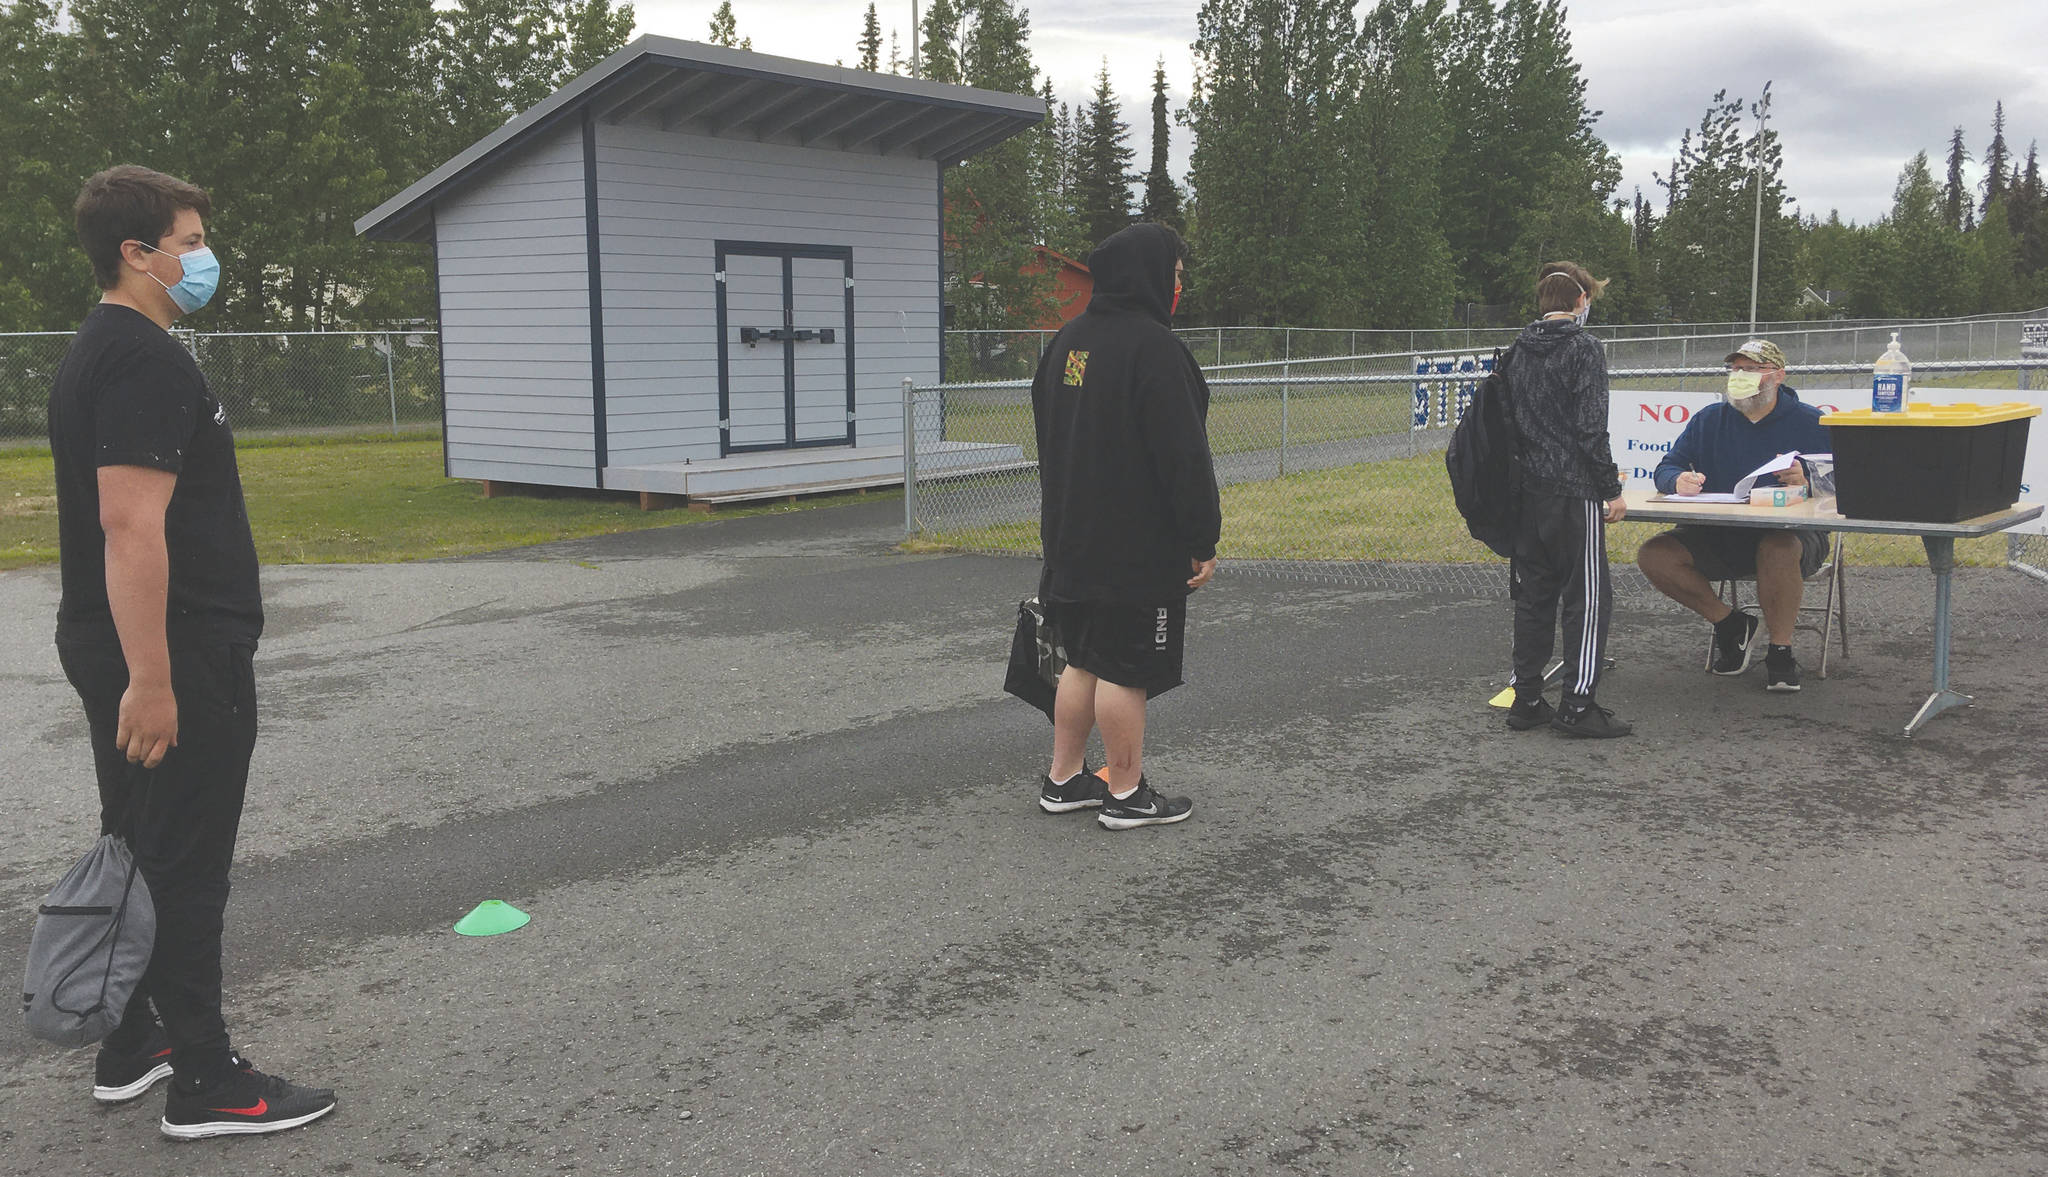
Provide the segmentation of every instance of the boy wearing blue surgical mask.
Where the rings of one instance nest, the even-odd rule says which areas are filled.
[[[1766,688],[1777,693],[1800,690],[1800,674],[1791,646],[1804,583],[1825,561],[1829,536],[1823,531],[1680,525],[1653,538],[1639,548],[1637,565],[1659,590],[1707,619],[1715,628],[1714,674],[1740,675],[1752,664],[1759,640],[1767,637]],[[1749,340],[1724,359],[1729,368],[1722,401],[1696,413],[1653,473],[1656,489],[1669,496],[1727,492],[1742,478],[1780,453],[1832,453],[1827,427],[1820,424],[1821,410],[1802,402],[1787,383],[1784,352],[1770,340]],[[1724,603],[1712,587],[1714,581],[1755,575],[1763,618]],[[1803,486],[1803,469],[1796,464],[1774,476],[1778,486]]]
[[[62,587],[56,634],[60,662],[83,703],[99,785],[101,832],[125,834],[155,903],[155,949],[142,982],[96,1057],[93,1095],[102,1103],[127,1103],[169,1077],[161,1132],[176,1139],[275,1132],[317,1119],[336,1106],[331,1090],[302,1088],[258,1071],[233,1050],[222,1012],[222,933],[230,870],[257,730],[252,658],[263,623],[258,567],[227,418],[189,352],[167,333],[175,319],[203,308],[216,292],[220,268],[205,240],[208,194],[194,185],[146,168],[123,164],[88,179],[75,205],[76,228],[104,296],[83,321],[56,374],[49,402],[49,437],[55,465]]]

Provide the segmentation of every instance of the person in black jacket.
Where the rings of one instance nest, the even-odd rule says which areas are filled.
[[[1220,502],[1206,431],[1209,391],[1194,357],[1170,330],[1188,250],[1177,232],[1146,222],[1121,231],[1101,243],[1088,259],[1094,285],[1087,309],[1058,332],[1039,363],[1032,391],[1041,483],[1042,597],[1068,658],[1055,701],[1052,770],[1042,783],[1040,805],[1049,813],[1099,807],[1099,824],[1117,830],[1182,821],[1192,812],[1189,799],[1156,794],[1143,775],[1142,754],[1147,700],[1181,683],[1186,597],[1212,578],[1220,529]],[[1089,734],[1100,727],[1108,757],[1106,785],[1082,764]]]
[[[1510,574],[1515,607],[1512,684],[1516,694],[1505,723],[1518,732],[1545,726],[1580,737],[1627,736],[1632,728],[1594,701],[1612,607],[1604,526],[1620,520],[1625,510],[1608,432],[1609,399],[1605,355],[1600,341],[1583,329],[1592,302],[1607,285],[1573,262],[1544,265],[1536,288],[1542,317],[1522,331],[1507,362],[1510,402],[1520,436],[1522,499]],[[1543,696],[1544,666],[1551,655],[1561,607],[1565,643],[1563,704],[1554,710]]]

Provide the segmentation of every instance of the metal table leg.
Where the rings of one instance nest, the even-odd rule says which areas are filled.
[[[1948,689],[1950,638],[1951,577],[1953,566],[1954,537],[1948,536],[1922,536],[1930,569],[1934,573],[1936,589],[1934,640],[1933,692],[1905,728],[1904,735],[1908,737],[1939,713],[1952,708],[1971,705],[1973,698]]]

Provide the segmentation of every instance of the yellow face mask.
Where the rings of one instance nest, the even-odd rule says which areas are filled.
[[[1731,402],[1741,402],[1751,400],[1761,394],[1761,374],[1755,371],[1743,370],[1731,370],[1727,376],[1726,397]]]

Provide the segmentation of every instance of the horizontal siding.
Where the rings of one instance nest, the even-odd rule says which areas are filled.
[[[714,245],[720,239],[851,247],[854,253],[856,400],[861,441],[887,444],[900,433],[900,381],[907,375],[926,383],[937,377],[938,350],[936,165],[922,161],[665,133],[642,127],[599,126],[598,154],[606,335],[608,450],[613,464],[648,463],[716,455],[717,356]],[[749,363],[735,373],[734,422],[754,432],[779,427],[780,414]],[[799,393],[801,436],[843,429],[844,400],[822,406],[818,389]],[[828,316],[843,330],[835,300],[815,294],[798,300],[801,320]],[[843,371],[843,359],[808,356],[800,367],[829,381]],[[737,304],[729,309],[735,329],[761,309]],[[776,262],[748,262],[765,273],[780,272]]]
[[[595,486],[595,438],[592,411],[589,285],[581,127],[571,125],[536,142],[482,183],[435,207],[449,466],[454,475],[573,486]]]
[[[561,487],[596,488],[596,478],[593,469],[587,465],[576,466],[496,460],[487,457],[457,456],[451,453],[447,461],[449,476],[461,479],[476,479]]]
[[[610,464],[614,466],[649,465],[690,461],[712,461],[720,456],[715,433],[696,434],[697,440],[686,442],[675,441],[673,432],[657,435],[641,434],[636,437],[647,439],[645,444],[638,444],[633,437],[624,443],[614,443],[610,448]]]
[[[473,438],[449,441],[446,448],[450,455],[482,460],[571,467],[586,470],[594,470],[594,450],[588,447],[578,451],[567,447],[555,448],[529,443],[537,436],[509,430],[500,430],[481,434]]]

